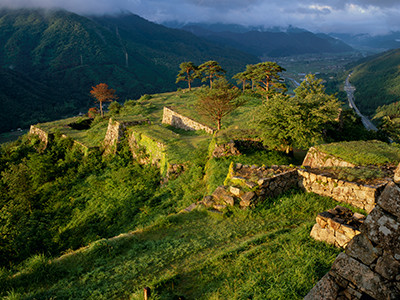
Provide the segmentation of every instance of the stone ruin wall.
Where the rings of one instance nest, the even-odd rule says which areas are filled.
[[[37,135],[40,140],[44,143],[45,147],[48,145],[49,141],[49,134],[43,130],[39,128],[34,125],[31,125],[30,128],[29,134],[33,135]]]
[[[387,186],[379,198],[376,206],[367,217],[360,227],[360,234],[356,235],[350,242],[343,253],[339,254],[332,266],[331,270],[319,281],[304,299],[308,300],[343,299],[375,299],[380,300],[393,299],[400,299],[400,189],[395,183],[391,182]]]
[[[114,154],[117,152],[119,143],[124,136],[127,128],[132,126],[144,124],[148,124],[150,120],[144,120],[128,122],[123,122],[115,121],[110,117],[107,131],[105,137],[103,141],[103,146],[105,150],[104,153],[105,155]]]
[[[304,188],[308,192],[313,192],[320,195],[331,197],[337,201],[347,203],[351,205],[365,210],[369,212],[373,209],[378,198],[388,182],[384,182],[375,186],[365,185],[353,182],[346,181],[329,177],[322,174],[316,174],[309,170],[305,169],[299,169],[300,181],[300,186]]]
[[[343,167],[355,167],[355,165],[353,164],[325,153],[317,150],[315,147],[311,147],[307,153],[307,154],[303,162],[303,166],[313,168],[334,167],[332,166]]]
[[[208,126],[204,125],[178,113],[167,107],[165,107],[164,106],[162,123],[170,125],[177,128],[183,129],[188,131],[203,130],[209,134],[213,134],[215,130]]]
[[[359,229],[364,221],[365,217],[364,215],[357,213],[353,213],[350,209],[340,206],[336,206],[335,208],[318,214],[316,218],[316,223],[313,227],[310,236],[316,240],[326,242],[340,248],[345,248],[354,237],[360,233]]]

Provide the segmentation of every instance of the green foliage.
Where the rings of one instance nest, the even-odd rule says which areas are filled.
[[[162,92],[175,89],[175,79],[179,63],[188,59],[197,63],[215,58],[227,65],[228,71],[235,72],[247,64],[256,61],[256,57],[233,50],[229,51],[213,45],[182,31],[173,30],[145,20],[133,14],[116,17],[83,17],[66,11],[31,9],[10,10],[3,8],[0,12],[0,59],[2,67],[0,71],[0,132],[20,127],[27,128],[31,124],[42,123],[68,115],[74,115],[88,110],[90,104],[87,90],[96,83],[105,82],[118,89],[118,95],[123,99],[135,98],[146,93]]]
[[[256,111],[256,119],[254,123],[265,145],[274,149],[290,152],[294,147],[304,149],[324,141],[324,131],[327,123],[332,122],[338,118],[340,104],[334,96],[326,94],[321,80],[317,80],[313,75],[308,75],[299,87],[295,91],[295,96],[291,97],[280,94],[276,95]]]
[[[122,298],[141,299],[143,286],[149,286],[155,299],[170,299],[180,296],[190,299],[302,299],[310,289],[329,269],[333,261],[340,250],[326,244],[312,240],[308,235],[315,220],[315,213],[333,207],[336,203],[330,199],[296,191],[292,191],[273,200],[269,199],[255,210],[244,210],[234,209],[228,214],[221,215],[201,210],[160,218],[153,225],[131,234],[126,234],[112,240],[101,240],[76,253],[72,253],[52,262],[53,270],[43,269],[43,271],[54,276],[43,276],[40,282],[31,282],[32,275],[42,276],[39,272],[28,276],[21,274],[8,278],[8,288],[0,292],[2,296],[10,292],[28,298],[76,298],[118,299]]]
[[[356,87],[355,98],[357,107],[365,114],[373,116],[378,107],[398,101],[400,94],[400,78],[399,73],[400,71],[398,67],[400,63],[400,50],[396,49],[384,53],[369,57],[359,62],[356,66],[352,67],[353,71],[351,78],[351,83]]]
[[[218,158],[211,158],[207,163],[206,168],[206,172],[207,192],[211,193],[219,186],[224,184],[224,181],[227,176],[229,169],[230,163],[239,163],[251,165],[287,165],[292,162],[289,157],[279,152],[275,151],[269,151],[265,150],[263,151],[258,150],[254,151],[250,151],[244,154],[239,156],[235,156]]]
[[[372,140],[368,141],[356,141],[335,143],[320,145],[317,148],[324,152],[335,156],[356,165],[366,166],[371,165],[382,165],[389,164],[394,165],[400,163],[400,148],[394,145],[392,145],[379,141]]]
[[[370,167],[361,167],[357,168],[349,167],[330,167],[326,169],[331,172],[335,175],[335,177],[342,180],[351,181],[360,181],[364,182],[370,180],[382,178],[386,177],[387,174],[386,174],[379,169]]]
[[[197,109],[199,113],[206,116],[211,120],[215,122],[219,131],[222,125],[222,118],[229,114],[233,111],[240,106],[245,104],[238,100],[240,92],[238,89],[234,88],[228,83],[226,79],[220,79],[214,82],[214,87],[211,89],[205,88],[199,89],[198,94]]]

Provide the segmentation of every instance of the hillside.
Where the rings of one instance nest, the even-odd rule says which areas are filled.
[[[357,107],[365,114],[373,116],[378,107],[398,101],[400,93],[400,76],[399,78],[400,53],[400,49],[396,49],[370,57],[365,58],[363,61],[357,63],[350,67],[349,72],[353,72],[351,76],[351,82],[356,88],[355,97]]]
[[[203,24],[195,24],[191,25],[186,25],[181,28],[207,40],[222,45],[232,47],[259,57],[280,57],[307,54],[336,53],[347,52],[354,50],[341,40],[333,38],[324,34],[315,34],[305,30],[294,28],[290,28],[286,31],[268,30],[249,30],[245,31],[242,27],[241,29],[233,32],[234,28],[223,26],[207,26]]]
[[[23,116],[14,120],[7,114],[1,121],[0,130],[7,130],[16,126],[20,127],[30,123],[41,122],[63,116],[85,111],[92,105],[93,101],[88,95],[91,87],[100,82],[106,82],[109,86],[117,88],[117,93],[121,100],[136,98],[143,94],[176,89],[175,80],[181,61],[192,61],[199,63],[212,59],[217,61],[232,74],[247,64],[257,62],[255,57],[232,49],[216,46],[193,35],[183,31],[171,29],[152,23],[132,14],[126,14],[116,17],[89,18],[64,11],[24,10],[2,10],[0,12],[0,64],[3,69],[11,69],[16,76],[10,76],[9,71],[5,71],[10,82],[6,86],[2,96],[6,102],[14,104],[9,108],[12,115],[21,108],[30,108],[33,117]],[[22,80],[26,86],[30,82],[39,82],[39,91],[27,91],[23,89],[16,95],[11,96],[9,88],[18,86]],[[40,94],[44,90],[49,91],[38,99],[30,94]],[[56,105],[47,105],[49,101]]]

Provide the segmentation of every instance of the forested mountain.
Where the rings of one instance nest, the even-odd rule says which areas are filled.
[[[331,37],[325,34],[316,34],[300,28],[290,27],[285,30],[275,28],[264,30],[249,28],[246,32],[244,27],[231,25],[229,26],[220,25],[192,24],[182,26],[182,29],[221,45],[233,47],[237,49],[257,56],[278,57],[303,54],[318,53],[337,53],[351,51],[354,49],[342,41]]]
[[[400,48],[400,32],[396,31],[385,34],[380,35],[360,34],[352,34],[334,33],[329,34],[340,39],[346,43],[357,49],[378,52],[393,49]]]
[[[184,31],[166,28],[129,13],[114,17],[84,17],[66,11],[24,10],[10,10],[2,9],[0,13],[0,53],[1,105],[2,117],[0,123],[0,131],[60,117],[67,114],[74,114],[93,105],[93,101],[89,96],[89,91],[92,86],[100,82],[105,82],[116,90],[120,100],[135,98],[143,94],[176,89],[175,80],[181,61],[191,60],[198,64],[208,60],[216,60],[232,74],[238,72],[247,64],[257,62],[255,57],[235,50],[215,45]]]
[[[353,71],[351,78],[351,82],[357,89],[355,93],[356,103],[359,109],[363,112],[372,116],[377,108],[383,105],[392,103],[399,100],[400,92],[400,49],[396,49],[377,55],[367,58],[350,68],[349,71]]]

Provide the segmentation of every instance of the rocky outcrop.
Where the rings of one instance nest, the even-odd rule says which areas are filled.
[[[210,134],[213,134],[215,130],[208,126],[204,125],[178,113],[167,107],[164,107],[162,123],[170,125],[174,127],[189,131],[202,130]]]
[[[341,167],[355,167],[355,165],[341,159],[320,151],[314,147],[311,147],[307,153],[307,154],[303,162],[303,166],[307,166],[308,167],[313,168],[334,167],[332,166]]]
[[[309,192],[313,192],[320,195],[330,197],[340,202],[347,203],[370,212],[374,207],[379,196],[389,181],[385,180],[373,185],[369,185],[337,179],[325,174],[319,174],[310,169],[299,169],[300,181],[300,186]]]
[[[218,158],[223,157],[231,156],[235,156],[242,155],[236,146],[234,141],[230,141],[230,142],[218,145],[219,144],[215,144],[215,147],[213,151],[212,152],[212,157]]]
[[[365,220],[360,228],[361,233],[355,236],[348,245],[344,253],[339,254],[332,266],[331,270],[316,285],[305,298],[306,300],[345,299],[400,299],[400,188],[393,182],[388,184],[378,200],[377,205],[371,212]]]
[[[313,228],[310,235],[316,240],[323,241],[338,247],[345,248],[351,240],[360,233],[359,229],[365,218],[363,214],[353,213],[350,209],[340,206],[336,206],[335,208],[318,214],[316,218],[316,223]]]

